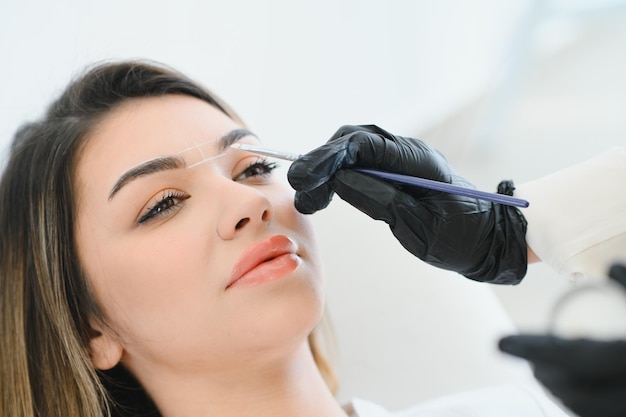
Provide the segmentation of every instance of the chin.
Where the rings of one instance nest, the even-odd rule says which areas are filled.
[[[322,292],[316,287],[306,282],[296,282],[281,291],[276,291],[269,303],[265,304],[265,308],[257,310],[252,317],[248,342],[257,349],[285,346],[296,346],[305,341],[310,333],[320,322],[324,309],[324,298]]]

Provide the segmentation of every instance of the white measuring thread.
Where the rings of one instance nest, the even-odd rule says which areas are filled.
[[[207,162],[214,160],[223,156],[224,156],[226,151],[223,152],[217,155],[211,157],[207,157],[186,167],[186,169],[190,169],[198,166]]]
[[[209,141],[194,145],[184,149],[176,153],[175,155],[180,155],[190,151],[197,150],[200,154],[202,159],[197,162],[191,164],[186,167],[186,169],[190,169],[198,166],[205,163],[216,159],[221,157],[225,155],[226,150],[216,155],[212,156],[206,156],[203,150],[204,146],[217,142],[217,138]]]

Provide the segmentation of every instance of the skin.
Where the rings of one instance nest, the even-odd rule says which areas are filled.
[[[530,247],[527,248],[528,264],[541,262],[540,258],[538,257]]]
[[[111,189],[125,172],[148,160],[221,137],[241,126],[207,103],[187,96],[171,96],[135,99],[114,110],[101,121],[81,150],[76,168],[77,204],[76,240],[81,263],[102,309],[108,326],[92,324],[102,334],[91,341],[94,367],[107,370],[122,361],[149,391],[164,416],[294,416],[345,416],[323,381],[308,349],[307,336],[322,317],[324,286],[310,222],[293,207],[293,193],[286,183],[270,175],[252,175],[246,170],[260,158],[231,148],[223,156],[190,169],[169,169],[129,180],[111,197]],[[297,245],[298,266],[282,278],[252,286],[227,288],[233,268],[243,252],[253,244],[276,235],[285,235]],[[172,209],[138,225],[138,220],[171,194]],[[202,148],[208,156],[220,154],[216,141]],[[183,155],[189,164],[199,159],[195,151]],[[239,140],[250,143],[259,143],[250,135]]]

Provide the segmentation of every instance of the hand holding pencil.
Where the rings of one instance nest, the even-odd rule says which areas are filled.
[[[288,171],[288,180],[296,191],[295,202],[296,208],[303,213],[313,213],[326,207],[335,194],[374,219],[385,221],[401,244],[415,256],[432,265],[457,272],[473,280],[512,284],[518,283],[525,275],[527,264],[527,248],[525,240],[526,222],[520,211],[511,206],[469,196],[431,190],[427,188],[401,185],[355,169],[370,169],[421,178],[473,190],[473,185],[456,173],[443,155],[420,140],[395,136],[376,126],[365,126],[344,126],[337,131],[328,142],[294,161]]]

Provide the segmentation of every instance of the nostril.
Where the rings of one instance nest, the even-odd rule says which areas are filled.
[[[235,229],[237,230],[241,228],[246,225],[249,221],[251,219],[247,218],[243,218],[236,224]]]
[[[267,221],[269,216],[269,213],[266,209],[262,214],[262,218],[261,216],[262,221]]]

